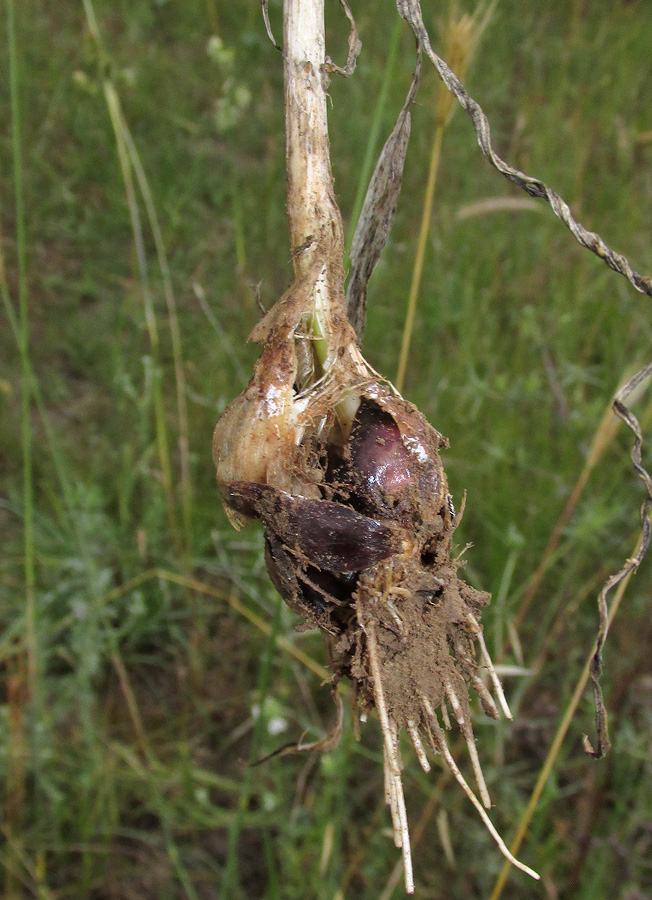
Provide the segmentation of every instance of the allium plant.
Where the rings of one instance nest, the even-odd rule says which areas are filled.
[[[214,449],[218,486],[228,515],[235,528],[257,518],[264,524],[267,569],[277,590],[307,628],[319,628],[324,634],[334,682],[346,677],[353,683],[356,712],[362,722],[375,707],[383,733],[386,800],[391,810],[396,845],[402,848],[407,892],[414,891],[410,843],[402,784],[399,733],[406,730],[424,770],[429,771],[428,751],[440,755],[480,813],[504,854],[522,870],[539,877],[511,856],[484,811],[491,805],[473,737],[469,691],[474,691],[488,716],[511,715],[483,639],[479,616],[490,598],[459,578],[460,561],[452,555],[452,538],[457,519],[440,454],[448,443],[392,385],[372,369],[363,356],[353,326],[365,287],[347,301],[344,288],[342,219],[333,194],[326,117],[326,78],[336,68],[325,55],[322,0],[286,0],[284,7],[284,56],[288,206],[294,274],[290,288],[254,329],[251,338],[264,346],[247,389],[226,409],[215,430]],[[446,735],[454,719],[466,742],[482,804],[466,782],[451,753]],[[389,228],[398,194],[380,160],[374,183]],[[412,89],[389,148],[405,144]],[[359,47],[353,26],[348,71]]]

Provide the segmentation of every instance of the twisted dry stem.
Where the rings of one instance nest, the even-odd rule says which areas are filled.
[[[491,142],[490,126],[487,117],[481,107],[465,90],[459,79],[443,59],[434,52],[424,23],[419,0],[397,0],[397,7],[400,15],[408,23],[421,47],[432,62],[444,84],[471,118],[480,149],[492,166],[511,182],[533,197],[545,199],[558,217],[566,226],[580,244],[598,256],[613,270],[624,276],[640,292],[652,297],[652,279],[635,271],[625,256],[612,250],[598,234],[588,230],[575,220],[567,203],[541,180],[526,174],[505,162],[495,151]]]
[[[606,754],[610,748],[607,713],[604,705],[600,680],[602,665],[602,650],[607,636],[609,625],[609,611],[607,599],[610,592],[640,565],[649,547],[652,536],[652,526],[650,522],[650,512],[652,508],[652,478],[642,463],[642,434],[639,421],[627,404],[627,400],[652,374],[652,364],[648,364],[633,376],[617,393],[613,403],[613,411],[630,429],[634,434],[635,438],[631,453],[632,462],[637,475],[645,486],[646,494],[641,506],[640,514],[641,526],[641,538],[637,551],[634,556],[627,559],[619,571],[608,578],[604,584],[598,597],[599,627],[595,651],[591,662],[590,673],[596,710],[597,745],[594,749],[587,736],[584,736],[584,749],[590,755],[598,759]]]

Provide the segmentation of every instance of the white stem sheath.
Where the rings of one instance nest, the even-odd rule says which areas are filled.
[[[307,271],[323,239],[321,235],[329,225],[340,235],[342,230],[341,217],[334,198],[328,135],[326,82],[324,73],[325,55],[324,0],[284,0],[284,59],[288,212],[295,276]]]

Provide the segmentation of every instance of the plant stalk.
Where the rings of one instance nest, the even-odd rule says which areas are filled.
[[[395,384],[399,391],[403,391],[414,325],[418,295],[420,290],[426,246],[431,222],[434,195],[441,154],[443,136],[446,125],[441,123],[437,125],[429,166],[429,171],[415,260],[403,333],[396,380]]]
[[[337,301],[343,295],[343,228],[341,215],[334,196],[327,122],[327,96],[328,76],[326,70],[324,0],[283,0],[287,202],[294,281],[307,278],[312,281],[313,313],[307,326],[319,365],[327,369],[329,322],[332,318]]]
[[[324,0],[284,0],[284,64],[286,143],[287,203],[295,275],[304,272],[314,256],[324,228],[330,225],[337,237],[342,238],[341,215],[334,199],[327,120],[327,87],[324,16]]]

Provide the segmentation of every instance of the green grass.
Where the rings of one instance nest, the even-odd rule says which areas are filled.
[[[0,120],[9,124],[0,135],[0,324],[0,771],[6,789],[0,810],[2,891],[5,898],[291,898],[381,897],[397,859],[383,803],[380,738],[375,720],[364,726],[359,744],[348,721],[341,747],[320,759],[286,756],[252,769],[245,765],[288,741],[327,732],[335,711],[317,672],[325,660],[319,635],[298,635],[265,575],[260,529],[231,530],[218,502],[210,453],[211,428],[226,405],[244,386],[258,349],[245,341],[258,316],[252,283],[268,307],[285,289],[291,271],[285,218],[281,57],[267,41],[256,3],[106,2],[15,0],[0,6]],[[500,650],[583,464],[613,392],[633,367],[652,358],[649,302],[578,245],[546,207],[468,215],[475,201],[519,196],[481,158],[470,123],[459,111],[446,131],[405,392],[452,442],[444,460],[456,501],[469,493],[458,545],[469,543],[467,577],[496,598],[483,619],[490,649]],[[501,2],[466,79],[489,116],[499,153],[560,191],[578,216],[645,273],[652,272],[649,211],[652,201],[650,4]],[[503,897],[639,898],[650,894],[652,692],[649,666],[651,570],[647,562],[630,583],[607,643],[604,681],[614,749],[596,763],[582,754],[581,735],[593,731],[591,697],[586,691],[539,802],[520,856],[544,875],[543,887],[512,873]],[[631,438],[621,429],[604,447],[517,633],[526,667],[541,662],[536,675],[505,679],[516,722],[508,727],[477,718],[476,735],[494,803],[493,819],[510,842],[590,650],[597,626],[595,599],[602,579],[633,551],[642,491],[628,460]],[[434,126],[435,75],[427,72],[415,106],[403,193],[390,242],[370,285],[366,352],[373,366],[392,377],[396,368]],[[349,227],[395,25],[391,0],[354,9],[364,47],[355,76],[332,82],[331,138],[337,195]],[[460,791],[446,783],[414,854],[418,897],[489,898],[503,861]],[[413,41],[404,28],[380,120],[382,142],[403,102],[413,67]],[[405,790],[413,830],[438,782],[406,752]],[[347,31],[334,3],[328,18],[331,56],[344,57]],[[448,6],[422,3],[436,49]],[[456,866],[447,863],[436,824],[445,810]],[[280,34],[280,3],[272,3],[272,24]],[[243,611],[266,622],[264,633]]]

